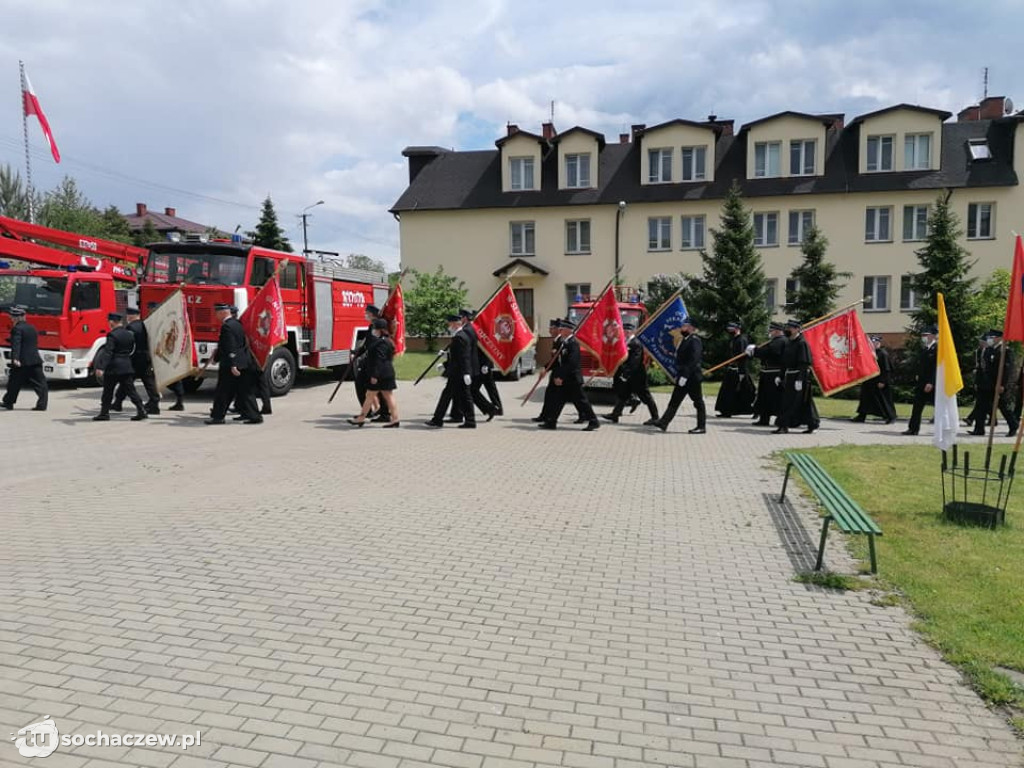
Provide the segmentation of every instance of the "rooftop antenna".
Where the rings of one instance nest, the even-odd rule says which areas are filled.
[[[550,122],[554,124],[555,105],[555,101],[551,99],[550,106]]]
[[[989,73],[989,69],[986,65],[983,70],[983,99],[988,99],[988,87]]]

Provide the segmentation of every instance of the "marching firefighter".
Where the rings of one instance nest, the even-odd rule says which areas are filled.
[[[260,416],[272,415],[271,396],[269,382],[269,372],[260,368],[250,349],[250,367],[246,369],[244,385],[246,390],[252,394],[254,401],[251,405],[255,408],[255,397],[259,399],[261,407],[259,411]],[[230,308],[232,318],[237,320],[239,316],[239,308],[233,304]],[[242,413],[236,398],[233,408],[239,413]],[[244,420],[244,416],[240,415],[235,417],[236,421]]]
[[[622,326],[629,335],[627,342],[628,356],[615,373],[612,386],[616,396],[616,402],[611,413],[601,415],[610,422],[617,423],[624,409],[634,397],[647,406],[650,418],[644,425],[652,425],[659,417],[657,406],[648,386],[646,370],[643,363],[643,346],[634,333],[637,325],[626,320]]]
[[[937,340],[938,328],[934,324],[921,329],[921,339],[923,347],[918,356],[912,411],[907,430],[901,434],[906,435],[918,435],[925,404],[934,404],[934,387],[937,363]]]
[[[596,431],[600,424],[584,391],[580,347],[573,333],[576,327],[571,321],[564,319],[558,322],[558,332],[562,341],[555,361],[550,371],[550,385],[555,388],[553,404],[546,420],[539,423],[538,428],[552,430],[557,429],[557,420],[566,403],[572,402],[576,407],[581,419],[587,424],[583,431]]]
[[[677,376],[669,403],[664,413],[659,420],[654,421],[652,425],[665,432],[676,414],[685,397],[689,397],[693,403],[696,413],[696,426],[689,430],[689,434],[706,434],[706,409],[703,397],[702,387],[703,373],[702,369],[703,353],[702,339],[696,334],[696,323],[688,315],[681,326],[681,340],[676,351]]]
[[[858,423],[864,423],[868,415],[878,416],[884,420],[885,424],[890,424],[897,418],[892,393],[892,373],[893,367],[888,352],[882,345],[882,336],[873,335],[869,337],[875,351],[876,360],[880,375],[862,383],[860,393],[860,398],[857,410],[857,415],[851,420]]]
[[[131,418],[133,422],[147,419],[148,415],[134,385],[135,371],[133,365],[136,337],[132,332],[123,326],[123,315],[116,313],[109,313],[108,320],[110,329],[104,346],[97,355],[94,361],[94,369],[102,380],[101,413],[94,417],[92,421],[108,421],[113,398],[116,390],[123,389],[126,397],[136,408],[136,415]]]
[[[753,383],[748,373],[748,358],[744,356],[728,366],[714,407],[719,417],[728,418],[734,415],[752,414],[755,395]],[[744,355],[749,341],[738,321],[728,322],[726,328],[731,337],[729,348],[729,358]]]
[[[250,357],[243,328],[240,322],[231,316],[230,305],[218,303],[215,307],[216,316],[222,323],[218,340],[217,359],[219,367],[217,383],[211,417],[204,422],[211,425],[224,424],[227,411],[230,404],[235,400],[245,424],[257,424],[262,422],[262,418],[255,408],[255,399],[249,391],[245,377],[245,373],[250,364]]]
[[[788,340],[783,355],[783,394],[781,411],[774,434],[787,434],[790,428],[802,425],[807,426],[803,434],[811,434],[821,425],[812,395],[812,357],[810,348],[803,336],[801,324],[795,320],[788,320],[784,332]]]
[[[550,416],[554,409],[557,400],[558,390],[551,384],[549,378],[549,383],[545,388],[541,413],[537,416],[532,418],[532,421],[539,423],[552,420]],[[552,339],[552,346],[551,353],[553,359],[557,357],[563,341],[558,332],[561,319],[555,317],[549,321],[548,331]],[[586,420],[580,418],[578,413],[577,423],[581,423]]]
[[[470,338],[472,346],[472,356],[473,372],[471,390],[471,395],[474,405],[486,416],[489,423],[501,410],[501,402],[496,389],[491,371],[491,362],[487,356],[480,351],[478,335],[472,324],[475,314],[472,310],[462,309],[460,313],[463,330]],[[485,378],[490,379],[490,385],[487,389],[489,397],[485,397],[481,391],[485,384]],[[453,404],[453,417],[461,416],[456,409],[457,404]]]
[[[364,316],[369,327],[360,344],[352,354],[350,360],[355,372],[354,376],[355,388],[360,408],[365,404],[369,383],[368,364],[371,354],[372,347],[377,343],[378,337],[373,334],[373,325],[375,320],[380,318],[380,310],[376,305],[366,305]],[[374,421],[387,422],[391,417],[383,400],[378,400],[378,409],[376,413],[371,412],[370,419]]]
[[[459,425],[459,429],[476,429],[476,421],[471,390],[473,379],[473,372],[478,366],[472,338],[463,327],[463,315],[450,313],[447,317],[449,332],[453,335],[448,350],[448,359],[446,369],[446,383],[432,417],[425,425],[441,429],[444,424],[444,419],[450,403],[454,401],[463,417],[463,423]]]
[[[158,415],[160,411],[159,405],[160,395],[157,387],[149,349],[148,333],[137,308],[129,307],[126,311],[127,323],[126,328],[135,336],[135,350],[131,359],[135,379],[141,382],[148,398],[145,405],[146,412],[150,415]],[[122,411],[122,405],[126,395],[126,389],[122,384],[115,394],[111,410]]]
[[[369,359],[364,362],[367,368],[367,398],[358,417],[347,420],[351,424],[362,427],[372,409],[378,406],[378,401],[386,402],[388,411],[391,415],[391,420],[385,424],[383,428],[396,428],[400,426],[397,407],[393,397],[393,392],[397,388],[393,360],[395,353],[395,346],[390,336],[388,320],[381,318],[373,320],[371,331],[377,338],[368,355]]]
[[[8,311],[13,323],[9,339],[11,354],[11,366],[5,394],[0,403],[0,407],[12,411],[22,387],[28,384],[36,394],[37,401],[33,411],[46,411],[48,404],[48,384],[43,371],[43,361],[38,349],[38,334],[36,328],[25,320],[25,310],[19,307],[11,307]]]
[[[983,354],[982,367],[977,395],[973,435],[984,435],[989,423],[998,387],[998,400],[996,404],[1008,426],[1007,436],[1011,437],[1016,434],[1019,424],[1007,395],[1007,389],[1010,385],[1014,367],[1011,353],[1007,352],[1004,359],[1002,379],[999,383],[999,365],[1002,342],[1002,332],[997,330],[989,330],[986,340],[987,347]]]
[[[782,384],[782,360],[786,344],[783,324],[772,321],[769,327],[769,342],[759,347],[749,343],[746,349],[747,355],[761,361],[761,366],[756,398],[753,408],[757,426],[770,426],[771,420],[778,417],[781,407],[783,389]]]

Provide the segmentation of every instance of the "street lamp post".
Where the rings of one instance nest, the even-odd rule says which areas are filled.
[[[303,249],[303,256],[308,255],[309,251],[308,247],[307,220],[310,215],[307,213],[310,209],[318,206],[324,204],[324,200],[320,200],[315,203],[303,209],[303,211],[300,215],[302,220],[304,248]]]
[[[625,201],[619,201],[616,216],[614,257],[615,277],[615,284],[619,285],[620,255],[620,227],[622,216],[624,215],[627,205]]]

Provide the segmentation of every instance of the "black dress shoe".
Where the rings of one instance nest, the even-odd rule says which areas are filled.
[[[802,434],[812,434],[816,431],[816,427],[810,427],[802,431]]]
[[[354,418],[350,418],[346,420],[350,424],[354,426],[361,427],[366,423],[366,419],[361,420]]]
[[[433,420],[428,420],[430,421],[425,422],[425,426],[432,428],[441,428],[444,426],[443,423],[437,422]]]
[[[261,415],[272,415],[273,411],[272,412],[272,407],[268,404],[269,405],[264,405],[260,411]]]
[[[866,416],[862,415],[858,415],[849,419],[854,423],[866,423]]]
[[[242,422],[247,425],[263,424],[263,418],[261,417],[257,419],[253,418],[246,419]]]
[[[581,431],[587,432],[591,431],[595,431],[600,428],[600,423],[595,420],[588,422],[587,426]]]
[[[48,409],[45,407],[41,407],[37,406],[32,408],[33,411],[44,412]]]
[[[246,420],[245,416],[238,415],[238,416],[233,417],[232,421],[240,422]]]
[[[706,429],[702,427],[696,427],[689,430],[688,431],[689,434],[706,434]]]
[[[134,416],[132,416],[130,420],[134,422],[140,421],[148,419],[148,414],[144,411],[136,413]]]
[[[223,418],[217,419],[211,418],[205,420],[204,423],[208,425],[222,425],[226,423]]]
[[[895,419],[887,419],[883,422],[887,425],[889,425],[895,422]]]
[[[145,407],[145,412],[150,415],[159,415],[160,409],[157,404],[147,404]]]
[[[788,434],[789,432],[788,428],[784,427],[778,427],[774,430],[773,430],[772,434]]]
[[[463,429],[476,429],[476,423],[472,422],[465,422],[460,424],[458,428]]]
[[[972,436],[985,436],[985,431],[978,431],[976,430],[969,433],[968,434]]]
[[[92,418],[92,421],[100,422],[105,421],[110,421],[110,414],[102,413]]]
[[[582,424],[587,423],[588,420],[584,418],[580,417],[574,421],[574,424]]]
[[[2,408],[6,410],[13,410],[14,406],[12,404],[4,403],[0,403],[0,408]]]
[[[1006,436],[1009,437],[1013,437],[1015,436],[1017,432],[1017,428],[1013,428],[1008,431]]]
[[[556,430],[557,426],[554,422],[545,421],[541,421],[538,425],[538,429],[551,430]]]
[[[184,407],[183,403],[178,402],[168,408],[169,411],[184,411]]]
[[[642,423],[645,426],[656,426],[658,423],[658,419],[656,418],[651,418]]]
[[[490,422],[494,419],[497,414],[497,412],[496,411],[492,411],[487,415],[486,422]]]
[[[400,422],[398,421],[392,421],[394,422],[389,422],[385,424],[383,428],[399,428],[400,426]]]
[[[503,409],[499,407],[495,412],[495,415],[500,417],[504,416],[504,414]]]
[[[919,435],[917,430],[912,430],[908,429],[901,433],[903,435],[911,436],[915,436]]]
[[[450,417],[445,419],[446,424],[447,423],[454,423],[458,424],[463,423],[464,419],[460,418]]]
[[[664,433],[667,432],[668,424],[659,420],[653,423],[653,427],[654,426]]]
[[[110,406],[110,410],[116,412],[122,412],[123,410],[123,405],[121,404],[113,404]]]
[[[611,414],[600,414],[601,418],[605,419],[613,423],[618,423],[619,417],[615,415]]]
[[[536,416],[538,417],[532,417],[531,421],[535,422],[536,423],[540,423],[545,421],[545,418],[541,416]]]

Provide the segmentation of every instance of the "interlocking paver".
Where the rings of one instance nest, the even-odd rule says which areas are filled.
[[[630,422],[584,435],[572,428],[539,434],[512,396],[527,383],[502,385],[508,415],[473,432],[417,430],[414,416],[431,410],[439,381],[398,389],[405,422],[401,431],[349,430],[337,415],[351,406],[351,389],[342,389],[339,408],[325,406],[325,385],[302,386],[280,401],[263,428],[199,426],[209,395],[190,401],[186,416],[163,415],[144,424],[90,422],[99,393],[86,388],[56,390],[45,418],[23,410],[2,414],[0,569],[0,717],[12,730],[51,714],[64,731],[204,733],[195,750],[90,747],[56,752],[46,765],[197,767],[459,766],[485,768],[780,765],[862,768],[1020,765],[1021,744],[914,632],[901,609],[873,606],[863,593],[837,593],[792,582],[793,572],[811,567],[819,524],[811,505],[797,494],[786,507],[776,503],[781,474],[765,457],[783,447],[880,441],[875,428],[828,421],[815,436],[774,437],[739,420],[712,420],[708,436],[649,433]],[[826,557],[838,569],[855,569],[835,535]],[[25,764],[12,747],[1,747],[0,764]]]

